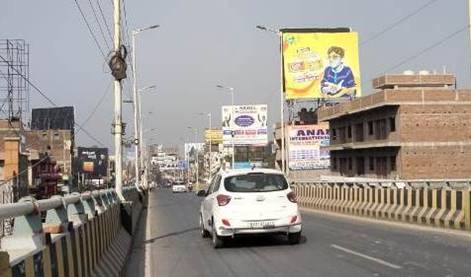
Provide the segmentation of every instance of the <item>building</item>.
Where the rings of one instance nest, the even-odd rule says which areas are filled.
[[[70,130],[55,130],[50,129],[46,130],[30,130],[25,132],[28,148],[36,151],[42,154],[47,154],[57,165],[60,169],[60,171],[64,177],[72,175],[73,140],[73,132]]]
[[[373,85],[378,91],[370,95],[330,107],[323,107],[318,110],[319,121],[328,121],[330,125],[331,140],[329,148],[331,157],[331,174],[352,177],[358,176],[380,178],[407,179],[458,179],[471,177],[471,90],[454,90],[456,81],[454,75],[411,74],[413,75],[385,75],[374,80]]]

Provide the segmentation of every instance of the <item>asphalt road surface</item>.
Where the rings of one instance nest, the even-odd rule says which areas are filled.
[[[342,218],[308,212],[303,212],[303,238],[301,244],[292,246],[287,244],[284,236],[270,236],[234,239],[226,248],[214,250],[209,239],[201,238],[198,228],[198,212],[200,200],[194,193],[173,194],[168,190],[162,189],[151,192],[148,209],[143,215],[139,223],[139,231],[136,236],[130,259],[126,268],[126,276],[190,277],[195,276],[209,277],[234,276],[248,277],[265,276],[288,276],[292,277],[317,276],[471,276],[471,239],[466,236],[392,226],[353,219]]]

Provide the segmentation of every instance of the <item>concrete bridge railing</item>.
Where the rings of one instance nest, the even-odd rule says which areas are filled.
[[[298,197],[298,202],[301,207],[366,217],[390,220],[448,228],[467,230],[471,230],[471,186],[469,181],[459,181],[455,182],[445,181],[393,181],[389,182],[296,182],[291,185]]]
[[[119,276],[130,249],[132,237],[140,212],[146,201],[146,196],[136,191],[134,187],[124,188],[125,201],[120,201],[113,189],[81,193],[74,193],[65,197],[57,196],[44,200],[36,200],[30,197],[20,199],[18,203],[0,205],[0,219],[14,218],[13,231],[11,235],[1,238],[0,259],[0,276],[12,277],[21,276],[78,276]]]

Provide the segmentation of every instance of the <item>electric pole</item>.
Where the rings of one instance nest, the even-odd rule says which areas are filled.
[[[121,200],[125,200],[122,193],[122,140],[123,133],[122,114],[122,87],[121,80],[126,78],[126,64],[125,60],[126,56],[126,50],[122,54],[121,35],[121,26],[120,22],[121,16],[121,0],[114,0],[114,53],[109,63],[114,79],[114,116],[113,131],[115,146],[115,189],[118,196]]]

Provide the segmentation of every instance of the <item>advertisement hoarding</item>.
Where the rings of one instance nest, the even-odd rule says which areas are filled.
[[[211,141],[212,144],[219,144],[223,143],[223,134],[221,129],[206,129],[205,132],[205,142],[208,143]]]
[[[322,123],[315,125],[302,125],[288,126],[288,142],[289,160],[288,165],[290,170],[303,170],[322,169],[326,169],[330,167],[330,158],[329,151],[321,148],[321,146],[328,146],[330,138],[329,131],[329,127],[328,123]]]
[[[185,147],[184,151],[185,156],[185,160],[192,162],[196,160],[196,156],[198,152],[199,153],[203,152],[204,148],[204,143],[185,143]]]
[[[79,172],[86,174],[92,178],[102,178],[107,176],[108,172],[108,148],[92,148],[78,147]]]
[[[332,98],[351,98],[361,96],[360,68],[359,64],[358,43],[358,34],[355,32],[348,32],[348,29],[340,29],[344,32],[329,30],[284,29],[282,32],[282,49],[284,90],[286,99],[306,99],[323,98],[327,99]]]
[[[235,146],[262,146],[268,144],[267,123],[267,105],[236,105],[234,106],[222,106],[222,120],[223,142],[224,146],[229,147],[232,145],[232,139]]]

